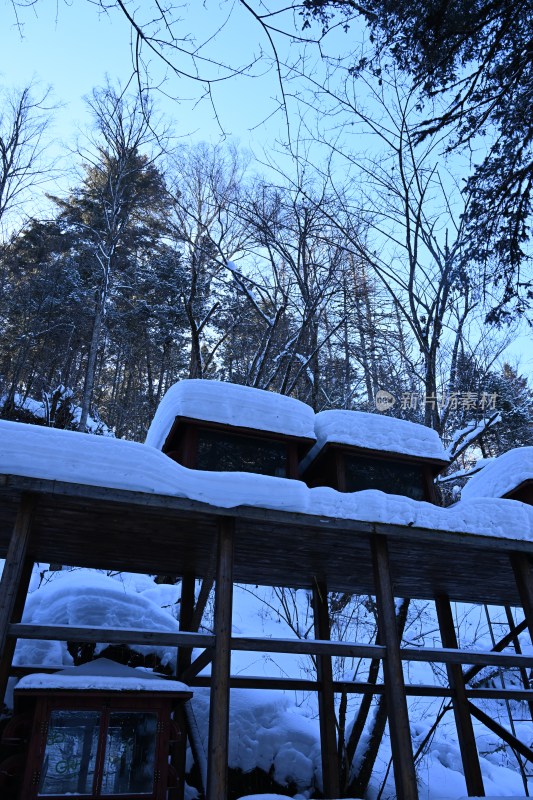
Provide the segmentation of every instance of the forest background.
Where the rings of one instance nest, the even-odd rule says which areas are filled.
[[[51,7],[41,1],[3,3],[10,23],[1,29],[3,84],[0,117],[0,417],[142,441],[165,389],[181,378],[220,379],[289,394],[318,409],[351,408],[402,417],[433,426],[469,470],[473,461],[533,442],[530,325],[531,81],[531,20],[526,6],[497,3],[439,4],[419,2],[361,4],[312,0],[301,3],[190,3],[153,7],[151,3],[99,2]],[[351,770],[357,735],[346,736],[345,789],[367,787],[385,729],[383,706],[370,722],[370,745],[354,779]],[[334,632],[365,623],[376,633],[372,605],[367,598],[329,597]],[[310,613],[305,600],[285,592],[264,602],[294,635],[301,635],[298,613]],[[69,118],[40,79],[51,61],[76,96]],[[400,629],[432,630],[435,616],[405,602],[399,606]],[[480,622],[467,622],[466,641],[479,640]],[[32,56],[38,77],[19,82]],[[353,709],[338,709],[342,734]],[[53,37],[67,25],[70,49]],[[358,715],[360,738],[371,706]],[[390,405],[384,412],[375,405],[380,391]],[[522,338],[525,362],[517,359],[516,339]],[[79,105],[79,84],[86,83],[84,106]]]
[[[266,11],[244,3],[169,6],[158,21],[147,4],[128,16],[128,4],[93,4],[115,32],[122,71],[85,96],[86,118],[67,144],[68,170],[57,146],[54,113],[69,128],[50,91],[37,82],[3,88],[0,128],[3,159],[0,179],[1,283],[0,391],[3,417],[106,432],[142,440],[163,392],[180,377],[216,378],[291,394],[319,409],[337,407],[376,410],[376,393],[383,389],[396,399],[387,413],[432,425],[452,447],[463,432],[489,427],[478,439],[484,457],[531,441],[532,397],[527,378],[529,369],[509,347],[528,328],[528,199],[523,189],[523,228],[513,246],[495,201],[489,230],[472,177],[488,160],[494,164],[503,140],[495,122],[466,136],[460,115],[424,129],[430,103],[433,119],[443,119],[454,103],[449,84],[432,93],[375,35],[377,22],[352,4],[319,2]],[[27,46],[26,31],[44,25],[41,47],[50,50],[50,11],[39,3],[9,3],[12,48]],[[237,106],[260,147],[253,152],[227,136]],[[125,33],[137,32],[132,60],[124,72]],[[480,53],[471,54],[460,63],[459,85]],[[56,7],[55,29],[69,24],[69,10]],[[210,134],[208,142],[189,133],[199,121]],[[96,42],[96,28],[84,32]],[[525,133],[521,151],[530,147]]]

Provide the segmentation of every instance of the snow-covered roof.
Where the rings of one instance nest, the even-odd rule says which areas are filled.
[[[449,508],[442,508],[405,497],[369,490],[352,493],[342,493],[328,487],[309,488],[301,481],[249,473],[220,473],[186,469],[153,447],[127,441],[0,420],[0,473],[171,496],[204,502],[218,508],[249,506],[335,518],[419,527],[433,530],[454,531],[533,541],[533,508],[517,502],[511,510],[508,500],[469,498]]]
[[[332,443],[356,446],[364,449],[417,457],[435,461],[445,462],[449,460],[439,436],[435,431],[423,425],[404,420],[372,413],[343,410],[322,411],[315,415],[315,432],[317,441],[301,465],[305,468],[311,462],[327,443]]]
[[[158,449],[162,448],[176,417],[182,417],[277,433],[314,440],[314,413],[311,407],[300,401],[291,397],[251,387],[211,380],[202,380],[190,379],[174,384],[165,394],[158,408],[148,431],[145,443]]]
[[[16,690],[60,690],[128,691],[173,692],[171,693],[191,692],[190,688],[181,682],[165,679],[146,671],[129,667],[104,658],[100,658],[76,667],[70,667],[51,674],[41,673],[36,673],[23,677],[16,686]]]
[[[533,446],[513,449],[486,463],[482,470],[471,477],[462,491],[462,499],[487,498],[500,498],[512,491],[528,480],[533,480]]]

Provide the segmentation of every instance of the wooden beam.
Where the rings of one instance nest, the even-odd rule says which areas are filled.
[[[212,634],[181,631],[173,633],[133,629],[43,625],[19,623],[8,625],[8,635],[19,638],[82,642],[94,642],[132,644],[146,644],[175,647],[206,648],[213,647],[215,640]],[[238,651],[281,653],[301,655],[322,655],[380,659],[385,657],[386,648],[379,645],[332,641],[244,637],[232,637],[230,649]],[[500,653],[495,651],[457,650],[451,648],[400,648],[400,660],[430,663],[474,664],[484,666],[522,667],[533,668],[533,654]]]
[[[169,633],[165,631],[153,631],[134,629],[88,627],[78,626],[68,626],[40,625],[21,623],[8,625],[8,635],[19,638],[82,642],[98,642],[114,644],[144,644],[156,646],[203,648],[214,646],[215,638],[212,634],[189,632],[181,632]]]
[[[180,606],[180,613],[179,622],[180,632],[190,632],[194,630],[191,625],[194,611],[195,595],[195,578],[194,574],[189,573],[182,575]],[[177,659],[177,676],[181,679],[182,673],[191,665],[191,649],[186,647],[179,647]]]
[[[315,692],[319,691],[320,685],[315,681],[306,679],[272,678],[260,676],[230,676],[230,685],[232,689],[237,688]],[[533,698],[533,690],[492,688],[482,688],[467,690],[467,696],[472,699],[483,699],[526,700]],[[352,694],[371,695],[380,695],[385,694],[385,688],[383,684],[343,681],[333,681],[333,687],[335,692],[340,694],[344,692]],[[452,690],[448,687],[415,684],[405,686],[406,696],[416,697],[452,698]],[[188,680],[189,686],[210,687],[210,676],[199,676]]]
[[[374,577],[376,588],[376,599],[381,636],[386,649],[386,657],[383,662],[387,707],[397,800],[417,800],[418,795],[404,680],[400,652],[400,645],[396,622],[395,605],[390,573],[387,541],[384,536],[374,535],[371,541]]]
[[[516,653],[520,655],[522,654],[522,650],[519,639],[517,627],[514,620],[511,607],[505,605],[505,611],[510,630],[510,634],[512,638],[513,645]],[[530,680],[527,670],[525,668],[521,667],[519,671],[523,687],[528,690],[533,684]],[[533,702],[530,701],[528,705],[531,719],[533,720]],[[527,628],[527,620],[522,621],[525,623]]]
[[[513,749],[529,761],[533,763],[533,751],[506,729],[472,703],[469,703],[470,713],[504,741]]]
[[[485,793],[473,727],[465,687],[464,677],[461,667],[455,664],[447,664],[448,681],[453,693],[452,701],[455,718],[464,773],[468,796],[484,797]],[[448,597],[442,596],[435,600],[437,615],[441,634],[442,642],[445,647],[457,648],[458,646],[450,603]]]
[[[511,554],[511,562],[520,599],[529,631],[530,636],[533,642],[533,578],[530,559],[526,553],[516,553]]]
[[[0,582],[0,704],[5,694],[10,669],[17,640],[8,637],[10,626],[13,622],[19,622],[22,615],[32,571],[33,563],[27,556],[31,530],[32,517],[36,499],[33,495],[23,494],[21,499]]]
[[[403,661],[416,661],[430,663],[461,664],[475,664],[487,666],[502,666],[506,667],[517,666],[533,666],[533,655],[517,655],[513,653],[500,653],[493,651],[473,651],[448,648],[402,648],[400,652]]]
[[[203,651],[184,671],[180,677],[183,682],[187,683],[194,678],[207,666],[213,661],[213,648],[208,648]]]
[[[513,624],[509,633],[507,634],[493,647],[491,652],[499,652],[503,650],[517,638],[519,634],[526,630],[527,626],[527,622],[524,618],[516,627],[513,622]],[[469,670],[464,672],[464,678],[465,684],[469,682],[484,668],[485,664],[472,666]],[[517,650],[516,652],[520,655],[522,654]],[[525,669],[523,665],[520,669]]]
[[[306,679],[272,678],[261,676],[230,676],[230,688],[236,688],[298,691],[315,692],[319,687],[316,681]],[[528,701],[533,699],[533,690],[505,688],[483,688],[467,689],[467,698],[472,699],[489,699],[522,700]],[[333,681],[333,687],[335,692],[340,694],[344,692],[353,694],[370,695],[380,695],[385,693],[385,685],[348,681]],[[451,698],[452,693],[449,687],[434,685],[407,684],[405,688],[407,696],[420,697]],[[11,665],[10,676],[21,677],[39,672],[46,673],[53,673],[64,669],[64,665],[60,664],[44,666],[39,664],[35,665]],[[210,687],[211,677],[207,676],[188,677],[186,682],[193,687]],[[192,668],[202,656],[206,655],[210,651],[206,651],[192,664]],[[160,676],[164,679],[172,680],[163,675]]]
[[[325,798],[340,798],[340,782],[337,739],[336,730],[336,720],[331,655],[319,655],[316,659],[316,665],[318,684],[318,698],[323,786],[323,793]],[[313,587],[313,608],[315,637],[321,640],[328,640],[330,636],[330,624],[327,591],[327,586],[325,582],[315,580]]]
[[[227,797],[228,783],[228,756],[230,677],[232,619],[234,523],[233,518],[219,518],[218,551],[216,575],[214,622],[215,643],[211,682],[209,726],[208,764],[206,800],[220,800]]]

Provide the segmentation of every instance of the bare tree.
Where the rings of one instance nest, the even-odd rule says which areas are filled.
[[[49,128],[54,107],[51,103],[49,90],[40,91],[35,85],[31,84],[19,90],[0,89],[0,230],[6,226],[8,214],[20,213],[23,205],[28,199],[30,191],[50,180],[53,165],[46,159],[48,143],[46,135]]]
[[[225,148],[201,143],[195,146],[176,150],[169,168],[169,187],[168,198],[170,215],[169,228],[172,239],[182,258],[183,278],[180,294],[188,324],[189,354],[188,378],[204,378],[218,351],[236,323],[224,315],[227,285],[232,281],[226,265],[242,251],[247,232],[236,214],[239,196],[242,189],[246,164],[234,148]]]

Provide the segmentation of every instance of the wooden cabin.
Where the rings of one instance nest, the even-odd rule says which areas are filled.
[[[372,489],[408,497],[415,500],[435,501],[434,478],[449,463],[437,433],[413,422],[363,412],[335,410],[317,413],[315,420],[316,443],[301,465],[303,479],[311,487],[328,486],[343,492],[353,492]]]
[[[471,477],[462,492],[462,499],[485,499],[494,498],[515,500],[533,506],[533,447],[520,447],[509,451],[494,459],[488,461],[479,472]]]
[[[165,800],[169,797],[183,798],[183,766],[185,755],[185,726],[183,704],[193,696],[188,687],[175,681],[167,681],[148,673],[118,664],[103,658],[78,667],[68,668],[52,674],[35,674],[22,678],[14,692],[14,716],[4,730],[2,742],[5,749],[14,751],[4,772],[11,770],[16,777],[11,788],[4,785],[2,798],[19,797],[29,800],[43,796],[56,799],[81,794],[88,799],[110,796],[142,797],[146,800]],[[12,768],[18,757],[23,772],[20,779]]]
[[[186,380],[177,384],[168,391],[159,407],[145,441],[159,449],[186,468],[219,472],[247,472],[280,477],[299,478],[299,463],[314,444],[314,414],[311,408],[298,400],[259,389],[214,381]]]

